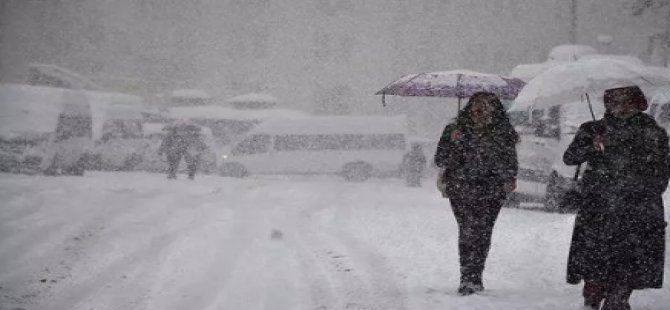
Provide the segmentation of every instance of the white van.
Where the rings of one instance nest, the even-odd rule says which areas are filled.
[[[264,120],[237,142],[224,149],[219,167],[219,173],[223,176],[242,177],[252,174],[341,174],[347,181],[363,181],[372,176],[386,176],[397,175],[402,158],[408,148],[407,135],[407,122],[404,116],[393,117],[373,116],[317,116],[288,120]]]
[[[0,171],[32,174],[42,172],[48,174],[62,174],[83,175],[86,155],[92,146],[93,124],[92,110],[87,94],[80,91],[64,89],[14,84],[2,84],[0,90]]]
[[[143,105],[141,97],[120,93],[70,89],[54,87],[36,86],[20,84],[0,84],[0,136],[2,140],[0,159],[0,170],[27,173],[62,171],[80,174],[84,171],[78,166],[74,170],[67,168],[47,169],[52,165],[44,163],[45,157],[67,149],[74,153],[67,156],[63,154],[58,156],[59,165],[65,165],[68,158],[83,151],[85,159],[80,162],[89,167],[94,149],[93,141],[100,141],[106,128],[109,107],[115,103],[122,103],[137,106]],[[61,134],[58,130],[67,130],[81,141],[76,143],[71,139],[54,139]],[[80,146],[59,147],[65,143],[82,144]],[[39,157],[40,164],[35,164]]]
[[[517,178],[517,189],[514,195],[513,203],[529,203],[542,204],[544,209],[556,211],[565,191],[572,187],[576,166],[568,166],[564,164],[562,158],[565,151],[573,139],[580,125],[593,119],[587,103],[582,101],[541,110],[533,110],[530,116],[528,112],[513,112],[509,113],[511,120],[520,136],[520,142],[517,146],[517,152],[519,159],[519,170]],[[592,98],[592,105],[596,119],[601,119],[604,112],[602,98]]]

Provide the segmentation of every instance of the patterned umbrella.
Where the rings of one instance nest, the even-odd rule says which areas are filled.
[[[519,79],[499,75],[483,73],[465,70],[455,70],[451,71],[435,72],[406,75],[388,85],[375,94],[382,95],[382,103],[385,104],[385,95],[437,97],[451,97],[459,99],[459,107],[461,99],[470,97],[477,92],[484,91],[494,93],[502,99],[513,100],[524,86],[525,82]]]

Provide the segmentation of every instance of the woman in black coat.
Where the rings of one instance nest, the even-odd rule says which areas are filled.
[[[585,305],[598,310],[602,301],[604,310],[631,309],[628,300],[634,289],[657,288],[662,287],[665,249],[665,225],[662,195],[668,185],[668,137],[666,131],[657,125],[653,117],[641,112],[647,108],[647,102],[641,90],[636,86],[606,90],[604,98],[606,112],[603,119],[582,124],[574,139],[562,157],[567,165],[587,164],[580,186],[584,199],[576,218],[568,260],[567,283],[576,284],[584,280]]]
[[[484,289],[482,276],[491,241],[492,230],[507,193],[516,189],[516,175],[518,166],[516,148],[518,136],[510,122],[498,97],[491,93],[480,92],[473,95],[465,107],[460,112],[455,122],[446,126],[440,139],[435,157],[435,164],[444,171],[440,180],[444,196],[450,198],[451,206],[459,227],[459,250],[461,278],[458,294],[468,295]]]

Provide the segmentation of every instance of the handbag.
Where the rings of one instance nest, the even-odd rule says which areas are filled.
[[[582,192],[579,179],[581,164],[579,164],[576,169],[574,177],[573,176],[574,185],[564,193],[560,200],[558,204],[558,208],[560,212],[572,212],[580,210],[585,209],[588,205],[587,195]]]

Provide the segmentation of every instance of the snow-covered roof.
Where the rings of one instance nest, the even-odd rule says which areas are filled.
[[[63,109],[63,103],[72,103],[79,104],[88,103],[93,120],[93,138],[97,140],[102,134],[102,125],[108,117],[110,105],[127,105],[129,109],[136,109],[140,110],[144,108],[143,102],[140,97],[126,94],[81,90],[76,90],[52,87],[36,86],[20,84],[0,84],[0,135],[13,136],[28,132],[35,133],[49,133],[55,130],[59,114]]]
[[[219,119],[223,120],[227,119],[236,120],[252,120],[279,119],[305,117],[309,117],[309,114],[297,110],[283,109],[270,109],[248,110],[242,110],[229,108],[218,106],[194,106],[190,107],[176,107],[170,108],[168,114],[171,119]]]
[[[268,94],[258,93],[248,93],[250,94],[245,94],[233,97],[227,100],[230,103],[238,103],[253,102],[272,103],[276,103],[277,99],[274,97]]]
[[[100,90],[103,88],[92,81],[88,78],[70,70],[54,65],[48,64],[34,63],[28,64],[29,70],[33,70],[41,74],[56,78],[62,81],[67,83],[69,87],[73,89],[90,90]]]
[[[264,121],[251,130],[249,134],[257,134],[261,133],[276,134],[390,134],[407,133],[407,121],[405,116],[314,116],[314,117],[286,120],[273,119]]]
[[[250,93],[231,98],[227,100],[227,103],[237,108],[244,109],[266,109],[274,107],[278,102],[276,98],[272,96],[267,94],[257,93]]]
[[[597,54],[597,51],[593,47],[586,45],[558,45],[552,49],[549,53],[547,61],[569,62],[578,60],[581,57],[586,55]]]
[[[178,98],[199,99],[210,99],[211,97],[208,93],[203,90],[197,89],[180,89],[172,91],[171,96],[174,98]]]

